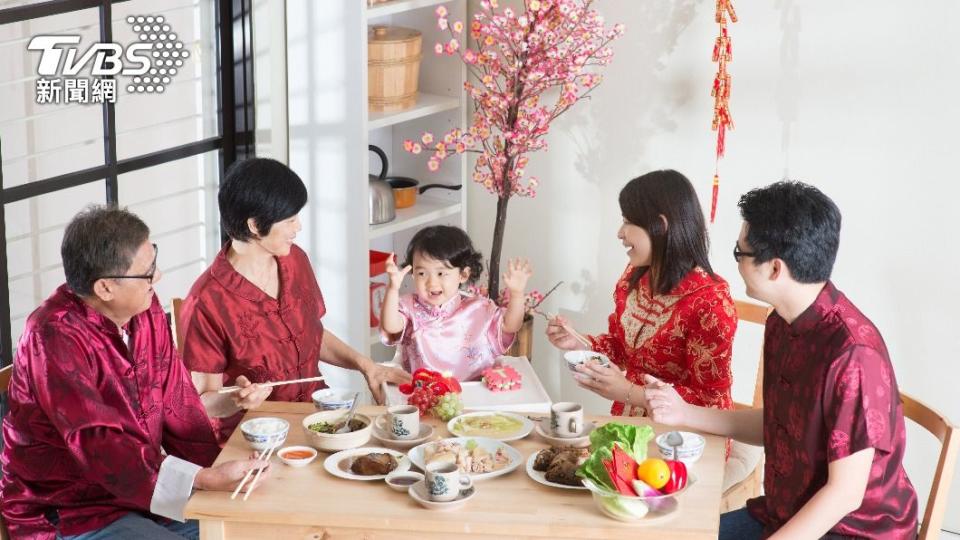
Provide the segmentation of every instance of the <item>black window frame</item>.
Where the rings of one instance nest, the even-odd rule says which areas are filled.
[[[118,175],[218,150],[220,161],[218,184],[223,178],[224,172],[233,162],[254,156],[254,94],[252,0],[214,0],[217,38],[217,86],[219,135],[201,140],[120,160],[117,159],[115,105],[108,102],[101,104],[104,142],[104,164],[8,188],[4,187],[2,162],[3,142],[0,138],[0,367],[11,365],[15,351],[12,336],[5,212],[7,204],[95,182],[104,182],[106,203],[118,204]],[[130,0],[50,0],[41,3],[0,9],[0,25],[95,8],[99,9],[100,42],[112,42],[112,6]]]

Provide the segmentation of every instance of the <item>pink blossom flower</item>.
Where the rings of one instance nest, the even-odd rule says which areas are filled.
[[[434,172],[438,171],[440,166],[440,160],[435,157],[431,157],[428,161],[427,166],[429,171]]]
[[[410,152],[413,150],[413,146],[414,142],[410,139],[406,139],[405,141],[404,139],[403,146],[405,151]]]
[[[437,19],[437,24],[439,29],[442,30],[447,30],[448,26],[448,21],[445,17],[441,17]]]
[[[452,26],[453,31],[457,33],[461,33],[463,31],[464,27],[463,22],[461,21],[456,21]]]
[[[442,44],[440,43],[436,43],[434,49],[436,54],[441,56],[444,52],[444,48]]]
[[[412,147],[413,148],[409,151],[414,154],[420,154],[422,151],[422,146],[418,143],[413,143]]]
[[[436,8],[435,12],[438,18],[443,18],[447,16],[448,12],[446,7],[442,5],[441,5]]]
[[[468,64],[473,64],[477,61],[477,56],[475,52],[471,49],[467,49],[463,54],[464,61]]]
[[[434,139],[434,137],[432,133],[428,132],[424,132],[421,138],[421,142],[425,145],[429,145],[433,143]]]

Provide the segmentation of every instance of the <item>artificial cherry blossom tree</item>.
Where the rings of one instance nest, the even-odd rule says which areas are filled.
[[[468,130],[454,129],[441,136],[424,133],[419,141],[404,140],[405,149],[412,153],[432,152],[427,164],[429,170],[436,172],[447,157],[468,153],[477,153],[473,179],[498,198],[490,260],[487,291],[492,297],[499,288],[499,266],[509,200],[514,196],[536,196],[538,178],[524,176],[529,153],[547,149],[546,136],[552,121],[590,94],[602,80],[598,70],[612,61],[611,41],[623,34],[624,27],[619,23],[607,29],[603,18],[592,6],[593,0],[523,0],[524,13],[500,6],[498,0],[482,0],[468,30],[462,21],[450,21],[445,6],[436,9],[438,27],[449,32],[450,40],[434,45],[437,55],[458,55],[467,66],[470,78],[463,86],[476,107]]]

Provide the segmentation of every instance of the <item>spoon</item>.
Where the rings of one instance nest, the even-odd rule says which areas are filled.
[[[673,447],[673,461],[677,460],[678,451],[677,448],[683,445],[683,438],[681,434],[677,431],[668,432],[665,442],[669,445]]]
[[[359,391],[354,396],[352,405],[346,417],[344,425],[333,433],[338,434],[349,433],[350,431],[349,425],[355,414],[357,407],[359,403]]]

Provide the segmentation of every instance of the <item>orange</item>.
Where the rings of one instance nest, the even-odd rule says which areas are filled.
[[[655,489],[660,489],[668,483],[671,473],[668,465],[663,459],[651,458],[643,461],[637,467],[637,478]]]

